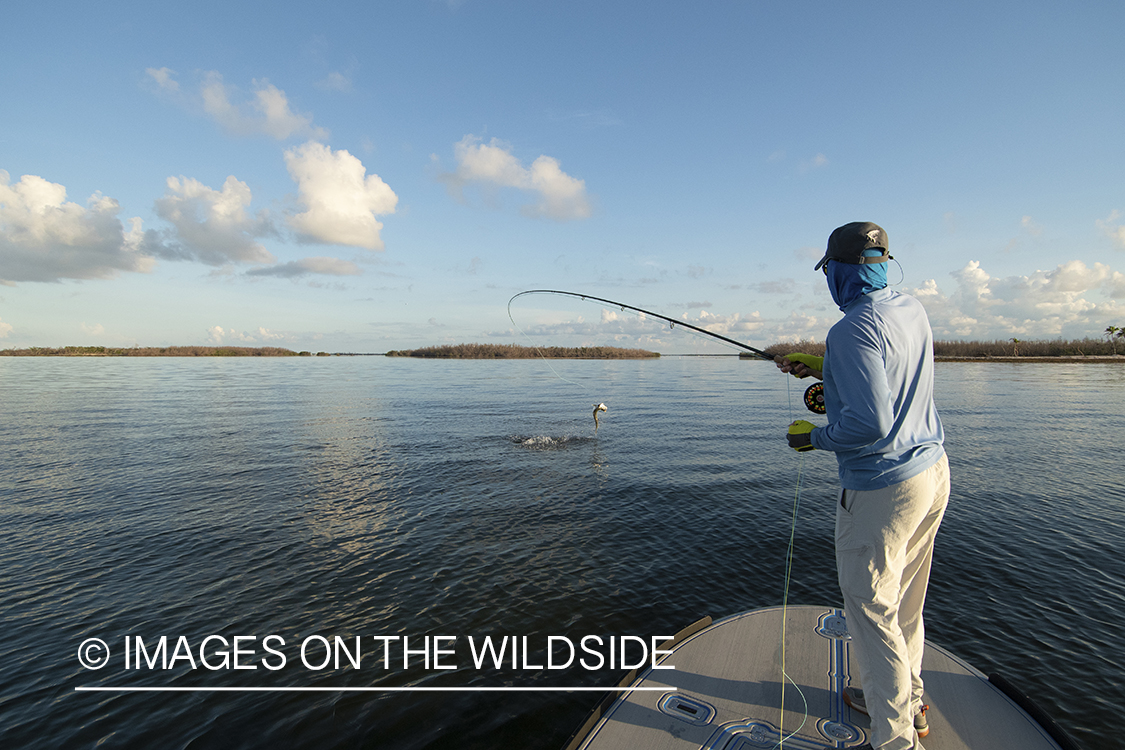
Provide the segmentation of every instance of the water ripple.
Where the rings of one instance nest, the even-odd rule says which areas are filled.
[[[732,359],[671,359],[641,363],[567,363],[568,380],[585,384],[613,409],[594,435],[588,410],[592,397],[532,362],[415,362],[352,357],[319,362],[5,360],[0,365],[8,419],[0,423],[0,567],[0,701],[6,747],[216,747],[433,748],[559,747],[594,702],[584,694],[75,694],[75,685],[216,686],[614,684],[620,673],[460,668],[444,673],[420,667],[222,671],[189,668],[82,671],[74,656],[82,639],[100,636],[119,652],[126,637],[279,634],[291,645],[309,636],[545,636],[674,632],[705,613],[717,616],[780,602],[798,462],[780,438],[794,399],[772,368]],[[1125,378],[1090,378],[1087,367],[955,364],[938,366],[940,409],[946,423],[955,490],[939,540],[927,613],[928,636],[985,671],[999,671],[1015,680],[1082,742],[1094,748],[1116,742],[1116,708],[1124,701],[1116,645],[1125,604],[1125,483],[1110,446],[1122,444]],[[790,602],[838,605],[832,546],[835,469],[831,456],[814,454],[805,461]]]

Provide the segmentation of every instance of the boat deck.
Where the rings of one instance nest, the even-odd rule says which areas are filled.
[[[863,687],[851,662],[851,649],[842,610],[804,606],[786,609],[785,670],[794,684],[783,683],[781,664],[782,607],[757,610],[710,623],[707,619],[677,635],[661,664],[675,664],[675,670],[650,670],[628,679],[631,686],[647,688],[624,693],[610,705],[602,705],[572,741],[567,750],[622,750],[629,747],[650,750],[748,750],[752,748],[791,748],[797,750],[856,747],[868,741],[869,719],[844,704],[841,691],[847,686]],[[923,664],[930,733],[922,742],[927,750],[1058,750],[1061,746],[1028,713],[972,666],[927,641]]]

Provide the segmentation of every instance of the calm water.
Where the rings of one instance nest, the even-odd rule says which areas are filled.
[[[0,359],[0,746],[15,748],[559,748],[601,695],[589,692],[169,692],[127,693],[75,692],[77,686],[192,687],[610,686],[621,670],[474,668],[467,637],[527,636],[537,666],[548,636],[668,635],[706,614],[717,617],[781,602],[785,551],[800,459],[784,446],[784,426],[803,411],[800,386],[767,364],[726,358],[671,358],[642,362],[554,362],[555,373],[541,361],[422,361],[364,357],[305,359]],[[954,490],[938,549],[927,612],[929,637],[986,672],[999,671],[1023,687],[1086,748],[1117,747],[1123,688],[1120,639],[1125,608],[1125,467],[1125,366],[951,363],[938,365],[939,407],[946,426]],[[838,604],[832,549],[835,461],[826,453],[804,459],[791,603]],[[305,668],[299,646],[309,636],[363,638],[361,668]],[[374,636],[400,636],[421,653],[424,637],[456,636],[438,663],[458,669],[427,669],[419,653],[404,670],[398,645],[386,670]],[[209,669],[199,662],[201,644],[209,636],[247,636],[239,669]],[[124,668],[125,637],[141,637],[150,651],[166,635],[172,669]],[[87,638],[104,639],[112,655],[105,669],[85,670],[76,655]],[[604,401],[609,408],[595,437],[591,406]],[[203,651],[220,668],[222,644],[213,639]],[[314,638],[307,657],[317,667],[326,653]],[[287,665],[262,648],[271,633]]]

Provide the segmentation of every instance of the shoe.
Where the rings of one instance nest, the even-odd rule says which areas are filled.
[[[914,716],[914,728],[919,738],[923,738],[927,736],[929,732],[928,723],[925,714],[930,706],[927,704],[922,704]]]
[[[868,715],[863,690],[849,686],[844,689],[842,697],[845,703],[854,710],[864,715]],[[923,704],[914,715],[914,728],[920,739],[926,737],[929,732],[928,722],[924,713],[929,709],[929,705]]]

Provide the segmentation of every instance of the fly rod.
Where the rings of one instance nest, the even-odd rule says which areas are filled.
[[[590,295],[565,291],[545,289],[535,289],[518,293],[510,299],[508,305],[509,317],[511,317],[511,305],[514,300],[524,295],[535,294],[553,294],[574,297],[583,300],[591,300],[634,311],[663,320],[671,324],[673,328],[678,325],[725,342],[751,352],[761,358],[772,362],[775,358],[764,351],[749,345],[691,324],[637,307],[622,303]]]

